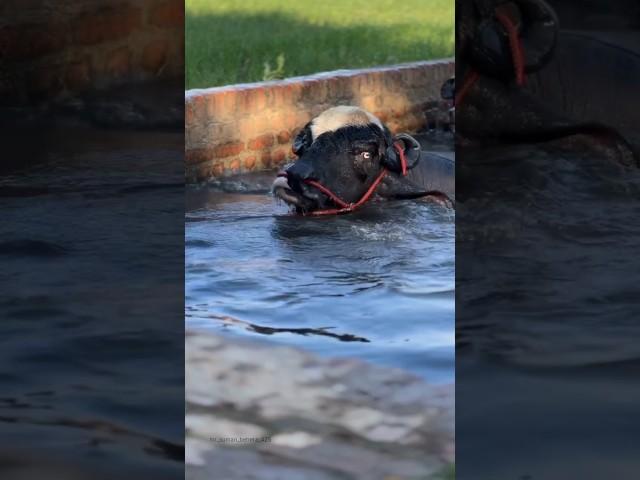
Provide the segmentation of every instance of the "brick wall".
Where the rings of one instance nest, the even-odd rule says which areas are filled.
[[[440,98],[440,89],[443,82],[454,74],[454,61],[449,59],[430,62],[421,62],[378,68],[355,70],[344,70],[278,81],[236,85],[206,89],[194,89],[186,92],[185,126],[186,130],[186,177],[189,182],[205,181],[210,178],[248,171],[272,169],[292,159],[290,148],[292,136],[312,118],[327,108],[337,105],[357,105],[375,114],[393,131],[415,132],[424,129],[428,123],[448,120],[447,106]]]
[[[122,84],[183,75],[184,55],[184,2],[180,0],[3,0],[0,4],[0,101],[5,105],[36,104],[46,100],[69,96],[91,89],[101,89]]]

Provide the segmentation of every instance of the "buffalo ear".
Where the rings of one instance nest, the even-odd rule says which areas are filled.
[[[387,147],[382,162],[385,167],[394,172],[398,173],[402,173],[402,160],[398,148],[402,149],[406,163],[407,170],[414,168],[418,163],[420,159],[421,147],[418,141],[411,136],[405,133],[401,133],[393,137],[393,143]]]
[[[499,79],[508,80],[514,72],[513,54],[509,39],[509,35],[504,24],[505,19],[519,30],[519,39],[524,59],[524,72],[531,73],[537,71],[547,64],[555,50],[559,28],[558,18],[552,7],[544,0],[513,0],[497,6],[483,8],[481,20],[478,24],[469,48],[470,62],[476,70]]]
[[[537,71],[547,64],[555,51],[559,32],[559,20],[553,7],[548,4],[546,0],[517,0],[516,3],[522,11],[525,18],[529,19],[529,26],[523,34],[521,39],[522,43],[522,48],[525,55],[525,71],[529,73]]]
[[[293,141],[292,150],[295,155],[299,157],[303,155],[305,150],[310,147],[313,141],[311,129],[311,122],[308,122],[303,128],[296,136]]]

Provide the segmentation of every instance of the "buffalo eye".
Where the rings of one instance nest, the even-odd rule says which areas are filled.
[[[368,160],[371,159],[371,153],[366,151],[364,152],[362,152],[361,155],[364,159]]]

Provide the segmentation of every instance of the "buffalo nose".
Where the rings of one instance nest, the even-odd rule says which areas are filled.
[[[292,188],[296,191],[301,192],[302,188],[301,183],[306,180],[313,179],[314,175],[312,167],[309,163],[300,161],[296,161],[293,165],[289,167],[286,171],[288,182]]]

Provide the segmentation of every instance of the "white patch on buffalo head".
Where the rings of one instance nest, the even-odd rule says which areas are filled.
[[[384,128],[382,122],[376,117],[370,113],[358,107],[352,106],[338,106],[326,110],[312,120],[310,128],[312,135],[312,141],[324,133],[334,131],[347,126],[364,126],[372,124],[377,125],[382,131]]]

